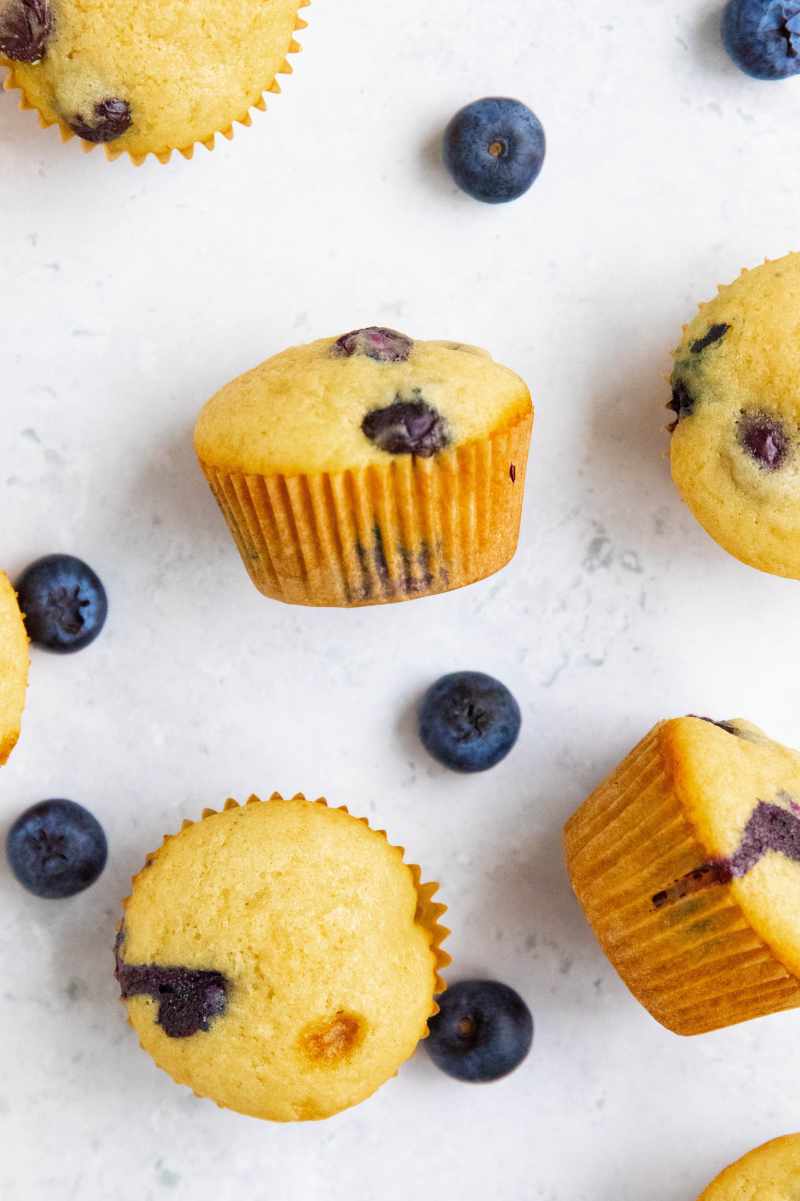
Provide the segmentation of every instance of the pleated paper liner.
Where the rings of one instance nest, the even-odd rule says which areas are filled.
[[[800,981],[787,970],[749,924],[728,885],[720,884],[679,897],[660,907],[654,903],[654,896],[710,861],[709,852],[700,842],[666,772],[660,741],[662,725],[652,731],[570,819],[565,830],[566,859],[573,888],[604,951],[632,993],[662,1025],[681,1035],[699,1034],[800,1005]]]
[[[442,973],[451,962],[451,957],[442,947],[451,931],[440,922],[447,910],[447,906],[434,900],[440,886],[434,882],[423,883],[420,867],[414,864],[406,864],[411,874],[418,899],[415,920],[430,936],[430,946],[434,961],[434,979],[430,1018],[440,1011],[435,998],[447,989]],[[400,857],[405,863],[405,849],[388,842],[388,836],[384,830],[373,830],[367,818],[354,818],[386,842]],[[241,807],[239,802],[229,798],[221,811],[209,808],[203,809],[200,821],[212,818],[223,812]],[[156,861],[160,852],[160,848],[146,856],[144,866],[131,882],[133,889],[140,875]],[[285,799],[277,791],[266,801],[253,794],[245,805],[268,804],[272,801]],[[124,916],[131,896],[122,901],[123,916],[118,935],[119,946],[124,927]],[[163,835],[162,847],[175,838],[180,836],[180,832],[173,835]],[[181,832],[196,823],[186,818],[181,825]],[[310,803],[328,807],[327,799],[319,798]],[[420,1039],[426,1038],[429,1034],[427,1023],[420,1033]],[[292,796],[292,800],[308,800],[301,792]],[[337,806],[338,810],[350,816],[347,806]]]
[[[175,151],[188,160],[192,159],[198,145],[213,152],[217,134],[231,141],[234,135],[236,125],[251,126],[253,110],[266,111],[266,93],[280,94],[281,89],[276,77],[265,84],[261,95],[223,128],[214,131],[204,138],[196,139],[187,145],[171,147],[161,151],[132,152],[112,142],[97,144],[82,139],[61,119],[44,113],[28,97],[21,77],[12,61],[0,57],[0,66],[8,72],[3,82],[3,91],[20,91],[19,108],[36,112],[41,129],[57,126],[63,143],[78,139],[84,152],[89,154],[101,144],[108,160],[112,161],[126,154],[135,166],[141,166],[151,155],[163,164],[168,163]],[[286,50],[287,56],[301,52],[302,46],[292,37]],[[285,56],[275,75],[294,73],[291,65]],[[307,22],[298,16],[293,30],[297,32],[307,27]],[[299,0],[298,8],[308,7],[312,0]]]
[[[264,595],[289,603],[316,606],[355,606],[407,600],[459,588],[493,574],[511,561],[517,546],[522,511],[532,416],[527,414],[486,438],[440,452],[435,457],[396,456],[384,464],[334,474],[261,476],[232,472],[201,464],[254,584]]]

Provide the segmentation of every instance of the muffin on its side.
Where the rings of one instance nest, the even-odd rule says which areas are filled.
[[[717,723],[704,718],[688,717],[659,723],[569,820],[565,832],[567,864],[574,890],[606,954],[632,992],[660,1023],[679,1034],[697,1034],[800,1005],[800,754],[768,739],[757,727],[739,719]]]
[[[722,547],[743,562],[768,573],[800,579],[800,338],[800,254],[792,254],[741,274],[734,284],[720,288],[717,298],[705,304],[687,327],[676,353],[672,379],[671,465],[674,482],[697,520]]]
[[[279,92],[276,75],[290,71],[286,56],[300,49],[293,34],[305,25],[297,14],[310,0],[237,0],[236,5],[223,0],[131,0],[123,5],[116,0],[0,0],[0,64],[11,70],[4,87],[21,90],[21,107],[37,109],[42,126],[58,125],[65,141],[77,135],[87,149],[102,143],[110,159],[126,153],[138,164],[150,153],[166,163],[174,149],[191,159],[196,142],[212,149],[216,133],[232,138],[234,122],[249,125],[251,108],[264,108],[263,92]]]
[[[702,1194],[698,1201],[800,1201],[800,1133],[772,1140],[751,1152],[725,1170]]]
[[[529,390],[517,374],[495,363],[485,351],[450,342],[415,342],[394,330],[372,327],[283,352],[223,388],[203,409],[194,432],[197,454],[254,583],[268,597],[305,605],[350,606],[405,600],[458,588],[496,572],[514,556],[518,538],[533,410]]]
[[[117,978],[140,1044],[173,1079],[225,1107],[256,1117],[280,1121],[323,1119],[362,1101],[394,1074],[427,1034],[427,1020],[438,1010],[433,997],[445,987],[438,973],[450,959],[440,948],[447,931],[438,924],[445,907],[432,901],[437,885],[421,885],[419,868],[404,864],[403,853],[364,821],[299,796],[285,800],[276,794],[266,803],[254,797],[243,807],[230,800],[222,812],[205,811],[202,822],[189,823],[151,856],[133,882],[117,944]]]
[[[0,571],[0,766],[6,762],[19,738],[21,721],[25,703],[29,666],[28,638],[14,588],[6,575]]]

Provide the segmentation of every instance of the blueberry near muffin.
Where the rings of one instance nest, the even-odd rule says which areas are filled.
[[[265,595],[291,603],[348,606],[405,600],[463,586],[495,572],[513,557],[518,538],[533,411],[529,391],[520,377],[477,348],[453,342],[416,341],[394,330],[373,326],[282,352],[223,388],[202,410],[195,431],[195,449],[253,581]]]
[[[22,106],[37,109],[43,126],[58,124],[65,138],[77,135],[87,147],[103,143],[111,159],[126,151],[137,163],[151,153],[166,161],[174,149],[191,158],[195,142],[212,148],[216,132],[231,137],[234,123],[249,124],[251,107],[264,108],[263,92],[279,90],[275,76],[291,71],[286,56],[300,49],[293,34],[305,25],[297,14],[310,0],[194,0],[131,0],[126,4],[103,0],[88,5],[77,0],[0,0],[0,63],[11,70],[5,86],[21,90]]]
[[[572,816],[565,829],[567,863],[574,890],[605,952],[632,992],[663,1025],[680,1034],[701,1033],[800,1004],[800,754],[768,739],[757,727],[739,719],[717,723],[699,716],[661,722]]]
[[[297,796],[286,800],[276,794],[268,801],[228,802],[222,812],[205,811],[202,822],[188,823],[151,856],[133,882],[116,943],[116,975],[130,1020],[144,1048],[173,1079],[223,1106],[252,1116],[279,1121],[323,1119],[364,1100],[394,1074],[415,1049],[437,1007],[434,998],[445,987],[439,973],[450,959],[440,948],[447,933],[439,921],[446,907],[433,901],[438,885],[421,883],[419,868],[405,864],[402,850],[348,812]]]
[[[0,572],[0,766],[7,761],[19,737],[22,716],[25,704],[29,666],[28,640],[22,616],[14,589],[6,575]]]
[[[800,579],[800,408],[797,385],[800,356],[797,328],[800,323],[800,255],[792,254],[743,273],[733,285],[722,287],[715,299],[701,306],[676,351],[672,379],[671,461],[673,480],[698,521],[721,546],[743,562],[766,572]]]
[[[729,1167],[704,1191],[698,1201],[800,1201],[800,1134],[793,1134],[776,1139],[757,1148]]]

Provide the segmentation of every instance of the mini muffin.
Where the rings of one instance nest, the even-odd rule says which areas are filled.
[[[250,124],[250,108],[264,108],[263,92],[279,90],[275,75],[291,71],[285,56],[300,49],[293,34],[305,25],[297,13],[310,0],[191,0],[132,0],[125,4],[109,0],[0,0],[0,64],[11,68],[5,87],[20,89],[23,108],[36,108],[43,126],[58,124],[66,141],[76,134],[88,149],[101,142],[112,159],[126,151],[137,164],[151,153],[166,162],[174,149],[190,159],[195,142],[212,149],[216,132],[231,138],[234,122]]]
[[[421,885],[419,868],[405,865],[402,852],[362,820],[299,796],[287,800],[275,795],[266,803],[253,796],[245,807],[229,800],[222,812],[206,810],[200,823],[186,822],[178,836],[167,837],[134,880],[117,943],[117,977],[131,1022],[145,1050],[173,1079],[225,1107],[256,1117],[280,1121],[323,1119],[362,1101],[393,1075],[427,1034],[427,1020],[438,1010],[433,997],[445,987],[438,974],[450,959],[439,948],[447,932],[438,924],[445,907],[432,901],[437,885]]]
[[[518,539],[532,419],[531,396],[523,380],[479,349],[450,342],[415,342],[394,330],[372,327],[282,352],[223,388],[202,410],[195,432],[195,450],[254,583],[268,597],[305,605],[350,606],[405,600],[461,587],[496,572],[513,557]]]
[[[671,406],[676,416],[672,428],[671,459],[673,480],[698,521],[721,546],[744,563],[776,575],[800,579],[800,298],[800,255],[793,254],[743,273],[734,284],[721,288],[717,297],[704,305],[686,329],[675,355]]]
[[[754,1150],[726,1169],[702,1194],[698,1201],[800,1201],[800,1135],[796,1134],[776,1139]]]
[[[0,766],[7,761],[19,737],[22,714],[24,709],[28,677],[29,663],[28,639],[14,589],[6,575],[0,572]]]
[[[605,952],[632,992],[660,1023],[679,1034],[696,1034],[800,1005],[800,754],[769,740],[758,728],[740,719],[718,723],[705,718],[687,717],[659,723],[572,817],[566,826],[566,856],[573,887]]]

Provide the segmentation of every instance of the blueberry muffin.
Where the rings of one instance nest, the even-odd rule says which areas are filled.
[[[216,132],[231,138],[234,122],[250,124],[250,108],[264,108],[263,92],[279,90],[275,77],[290,70],[285,56],[299,49],[293,33],[304,26],[297,13],[309,0],[191,0],[131,0],[126,5],[114,0],[0,0],[0,64],[11,68],[5,87],[20,89],[23,107],[36,108],[43,126],[58,124],[65,140],[77,134],[87,148],[102,143],[111,159],[126,151],[138,164],[151,152],[165,162],[174,149],[191,158],[195,142],[212,149]]]
[[[800,1005],[800,754],[768,739],[758,728],[740,719],[716,723],[706,718],[687,717],[659,723],[572,817],[565,831],[567,864],[574,889],[605,952],[632,992],[660,1023],[679,1034],[696,1034]]]
[[[267,596],[298,604],[346,606],[405,600],[457,588],[492,574],[511,560],[517,546],[532,420],[531,396],[523,380],[481,350],[454,342],[417,342],[393,330],[371,327],[285,351],[223,388],[203,409],[194,432],[197,455],[255,585]]]
[[[0,766],[6,762],[18,740],[27,687],[29,664],[28,639],[14,588],[6,575],[0,572]]]
[[[256,1117],[280,1121],[323,1119],[364,1100],[395,1073],[427,1033],[427,1020],[438,1010],[433,997],[444,988],[439,973],[449,960],[439,947],[447,932],[438,924],[445,907],[431,901],[437,885],[421,885],[419,869],[404,864],[403,853],[367,824],[321,802],[275,796],[266,803],[254,797],[243,807],[230,800],[222,812],[206,811],[200,823],[189,823],[150,857],[133,883],[117,942],[117,979],[133,1026],[145,1050],[173,1079],[225,1107]]]
[[[726,1169],[702,1194],[698,1201],[800,1201],[800,1135],[796,1134],[776,1139],[754,1150]]]
[[[777,575],[800,579],[800,339],[800,255],[793,254],[743,273],[733,285],[720,288],[717,298],[701,306],[676,352],[672,381],[672,423],[671,459],[673,479],[697,520],[721,546],[744,563]]]

